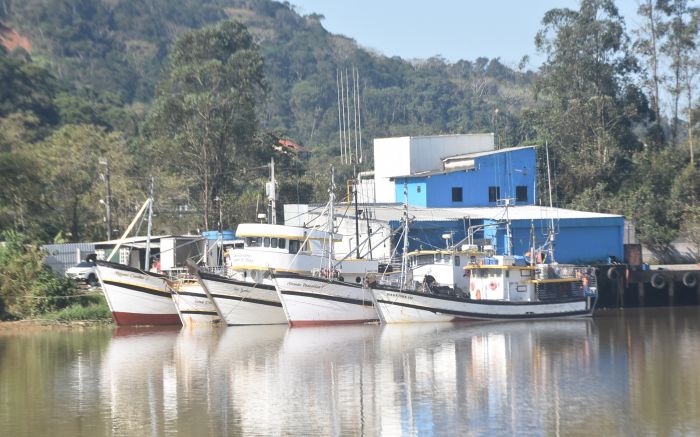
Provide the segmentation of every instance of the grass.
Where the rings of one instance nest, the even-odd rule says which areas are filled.
[[[112,320],[112,316],[104,296],[100,294],[91,296],[89,299],[85,299],[82,303],[77,303],[57,311],[48,313],[41,316],[42,319],[50,321],[66,322],[77,321],[92,321],[107,322]]]

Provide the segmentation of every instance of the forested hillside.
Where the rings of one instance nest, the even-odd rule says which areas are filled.
[[[577,9],[552,9],[542,18],[541,31],[532,37],[547,60],[537,72],[503,64],[497,59],[462,60],[453,64],[438,57],[424,60],[392,59],[358,46],[352,39],[325,31],[321,15],[299,16],[289,4],[259,0],[0,0],[0,40],[13,49],[0,50],[0,229],[21,231],[41,240],[64,239],[76,240],[105,239],[104,206],[98,201],[105,198],[104,176],[109,167],[115,232],[123,230],[143,198],[151,175],[156,178],[157,231],[181,232],[215,226],[219,203],[224,210],[226,228],[253,217],[260,204],[270,156],[277,157],[283,203],[325,199],[329,163],[339,164],[337,74],[357,70],[359,77],[364,148],[370,150],[372,137],[480,132],[496,132],[498,146],[548,143],[552,157],[557,206],[621,213],[634,220],[643,242],[662,247],[679,234],[697,237],[700,218],[697,201],[700,188],[692,134],[700,114],[694,89],[698,76],[698,13],[690,1],[642,1],[637,29],[628,28],[610,0],[583,0]],[[302,143],[312,152],[309,160],[272,151],[279,136]],[[348,177],[352,170],[341,166],[340,176]]]

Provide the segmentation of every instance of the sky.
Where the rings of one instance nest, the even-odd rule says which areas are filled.
[[[510,66],[516,66],[525,54],[530,57],[529,68],[538,67],[544,60],[544,56],[537,53],[533,40],[541,25],[541,21],[546,11],[556,8],[578,9],[578,0],[347,0],[289,0],[299,14],[305,15],[316,13],[326,16],[322,23],[329,32],[353,38],[360,46],[376,50],[387,56],[398,56],[405,59],[423,59],[439,55],[453,63],[461,59],[473,60],[479,57],[495,58],[500,57],[503,63]],[[616,0],[617,7],[625,19],[628,30],[636,26],[638,19],[636,15],[639,0]]]

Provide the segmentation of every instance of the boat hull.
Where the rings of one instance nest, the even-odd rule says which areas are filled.
[[[145,325],[179,325],[181,322],[174,304],[165,276],[147,272],[131,267],[106,262],[98,261],[96,269],[102,288],[116,324],[120,326]]]
[[[266,283],[256,283],[241,281],[217,275],[199,272],[199,282],[208,294],[226,322],[228,326],[245,325],[286,324],[287,320],[274,285]]]
[[[172,297],[183,325],[187,326],[196,325],[208,325],[220,323],[220,317],[214,304],[206,294],[202,286],[197,282],[189,282],[187,283],[176,283],[171,286],[173,292]]]
[[[566,318],[591,316],[594,305],[592,298],[583,297],[539,302],[513,302],[489,300],[466,300],[450,297],[433,295],[424,293],[400,291],[396,289],[378,287],[372,289],[377,308],[384,323],[439,322],[444,322],[476,320],[510,320]]]
[[[377,322],[379,318],[373,303],[372,296],[369,290],[358,285],[308,276],[289,274],[276,274],[275,279],[275,284],[289,321],[292,326],[304,326]]]

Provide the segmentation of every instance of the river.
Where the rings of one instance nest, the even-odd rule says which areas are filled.
[[[700,307],[678,307],[599,312],[590,320],[445,324],[367,325],[304,328],[257,326],[214,329],[90,328],[31,332],[11,331],[0,334],[0,434],[7,436],[146,436],[151,435],[238,436],[318,435],[322,436],[565,435],[700,435]]]

